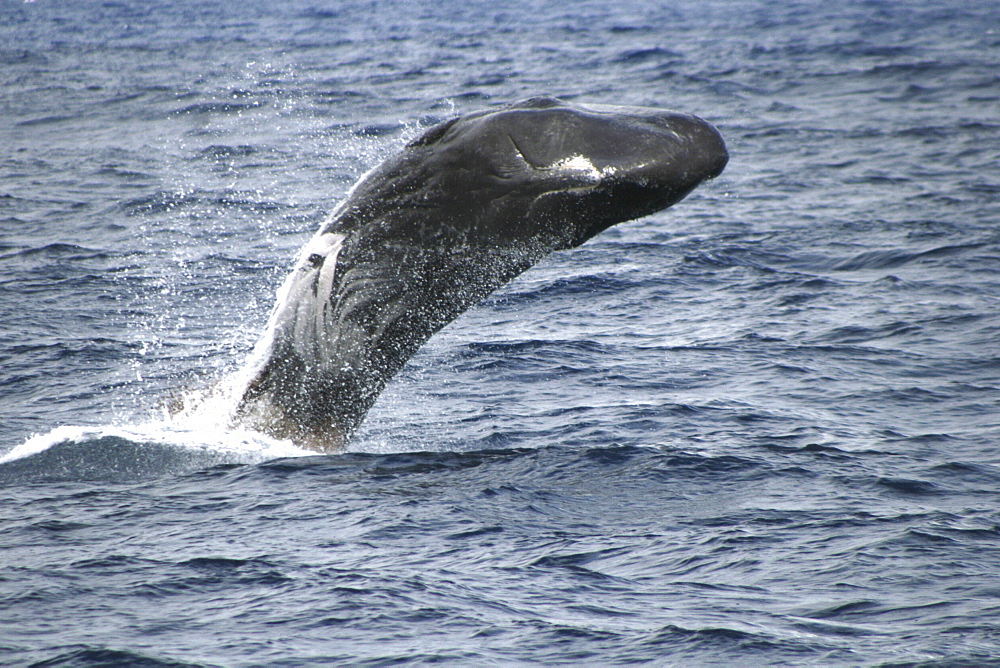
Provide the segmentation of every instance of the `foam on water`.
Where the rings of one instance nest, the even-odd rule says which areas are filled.
[[[59,445],[86,445],[105,438],[120,439],[139,446],[179,448],[232,462],[253,463],[277,458],[316,455],[313,451],[305,450],[286,440],[275,439],[255,431],[243,428],[233,422],[233,413],[246,383],[247,376],[253,369],[253,356],[241,370],[229,375],[209,388],[189,390],[174,397],[169,407],[162,407],[156,416],[146,421],[120,425],[86,426],[61,425],[47,432],[33,435],[0,457],[0,465],[37,455]]]
[[[118,426],[87,427],[67,425],[59,426],[44,434],[35,434],[0,457],[0,465],[40,454],[57,445],[84,445],[110,437],[125,440],[140,446],[155,447],[174,447],[208,455],[223,455],[230,462],[253,463],[278,458],[315,455],[315,452],[302,449],[287,441],[272,439],[255,431],[232,429],[207,429],[203,427],[188,427],[173,420],[165,422]]]

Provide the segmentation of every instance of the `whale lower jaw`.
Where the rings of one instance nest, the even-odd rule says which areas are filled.
[[[301,447],[322,452],[333,452],[343,449],[348,438],[345,430],[334,421],[303,420],[301,412],[295,411],[310,392],[310,387],[331,359],[333,350],[351,347],[352,342],[338,340],[345,333],[338,328],[331,300],[338,258],[345,236],[320,230],[300,251],[293,269],[281,287],[265,333],[256,348],[250,376],[243,383],[240,402],[231,421],[233,425],[253,430],[277,439],[290,440]]]

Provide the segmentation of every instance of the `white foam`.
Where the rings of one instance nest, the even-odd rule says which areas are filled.
[[[228,412],[220,409],[217,396],[201,400],[194,399],[191,406],[177,414],[134,425],[80,426],[65,425],[57,427],[46,433],[33,435],[0,458],[2,464],[36,455],[62,443],[82,443],[108,437],[117,437],[134,443],[176,447],[200,452],[224,455],[238,462],[253,463],[287,457],[313,456],[318,453],[300,448],[289,441],[276,439],[247,429],[229,428],[222,416]]]

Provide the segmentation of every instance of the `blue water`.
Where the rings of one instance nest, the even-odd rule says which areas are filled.
[[[1000,661],[1000,7],[991,0],[792,2],[350,2],[0,2],[0,663],[51,665],[471,664],[842,665],[978,665]],[[345,455],[316,456],[253,434],[169,418],[166,409],[238,371],[259,336],[291,259],[358,177],[434,121],[537,94],[555,94],[577,102],[652,105],[696,113],[720,127],[732,154],[727,171],[671,210],[609,230],[577,250],[555,254],[436,335],[389,386]]]

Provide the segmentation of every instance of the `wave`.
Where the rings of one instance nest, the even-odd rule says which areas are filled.
[[[317,455],[288,443],[245,430],[199,429],[169,420],[125,427],[107,426],[60,426],[44,434],[34,435],[0,457],[0,485],[46,482],[90,481],[129,482],[196,471],[220,465],[255,464],[281,458]]]
[[[33,665],[42,666],[82,666],[105,665],[125,665],[142,666],[150,668],[163,667],[177,668],[196,665],[176,661],[169,659],[161,659],[137,652],[92,645],[73,645],[56,655]]]

